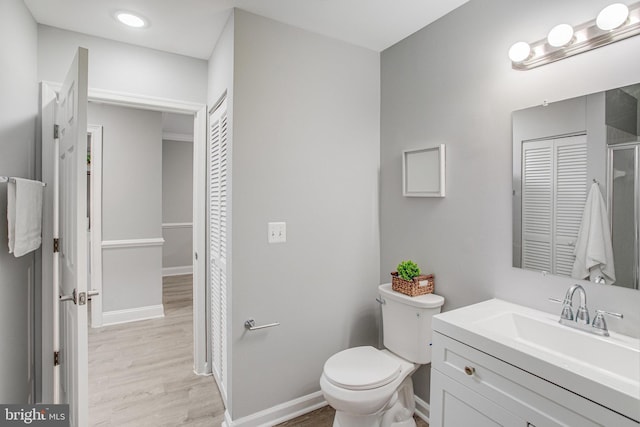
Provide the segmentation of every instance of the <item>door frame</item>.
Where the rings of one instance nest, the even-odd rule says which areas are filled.
[[[207,351],[206,290],[206,191],[200,190],[206,188],[206,156],[207,110],[206,104],[116,91],[97,89],[89,87],[88,92],[88,100],[93,102],[147,110],[185,114],[192,114],[194,118],[193,161],[193,318],[194,350],[194,373],[201,375],[211,374],[211,367],[208,362]],[[53,370],[52,361],[53,347],[48,332],[52,326],[45,320],[51,317],[53,308],[44,302],[54,299],[47,287],[43,285],[42,290],[43,311],[42,320],[42,346],[41,350],[42,372],[42,381],[41,402],[53,402],[53,391],[49,384]],[[56,82],[42,81],[40,85],[42,94],[58,93],[62,85]],[[45,261],[47,254],[43,252],[42,271],[43,281],[52,275],[51,262]],[[45,219],[43,226],[43,242],[52,242],[53,231]],[[42,132],[41,138],[43,147],[53,146],[53,132]],[[41,118],[43,125],[49,122],[44,114]],[[44,149],[41,157],[46,158]]]
[[[90,246],[89,250],[90,256],[90,271],[89,290],[97,291],[98,293],[91,298],[91,308],[90,327],[95,328],[103,326],[102,291],[102,155],[103,127],[100,125],[87,124],[87,133],[91,135],[91,144],[90,151],[91,161],[89,186],[90,190]]]

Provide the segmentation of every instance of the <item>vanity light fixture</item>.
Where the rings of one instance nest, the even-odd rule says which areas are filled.
[[[144,28],[148,26],[148,21],[140,16],[131,12],[123,11],[117,11],[114,16],[121,23],[129,27],[134,28]]]
[[[509,56],[512,62],[512,68],[519,70],[528,70],[537,67],[622,40],[640,34],[640,1],[629,6],[621,3],[615,3],[604,8],[595,19],[573,27],[568,24],[560,24],[553,27],[546,38],[533,43],[518,42],[510,47]]]

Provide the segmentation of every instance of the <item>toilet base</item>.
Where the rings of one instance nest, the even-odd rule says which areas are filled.
[[[415,404],[412,381],[409,375],[401,384],[388,403],[382,410],[374,414],[366,415],[361,415],[351,414],[341,411],[336,411],[334,419],[333,427],[417,427],[413,415],[415,411]]]

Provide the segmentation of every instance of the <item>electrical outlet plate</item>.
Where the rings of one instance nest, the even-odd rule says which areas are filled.
[[[282,243],[286,242],[286,222],[268,222],[268,243]]]

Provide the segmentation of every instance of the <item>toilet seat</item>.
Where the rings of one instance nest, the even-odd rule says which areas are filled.
[[[385,386],[390,383],[398,377],[402,368],[400,360],[390,356],[384,352],[369,346],[351,348],[340,352],[329,358],[324,366],[324,375],[329,382],[338,387],[349,390],[369,390]]]

